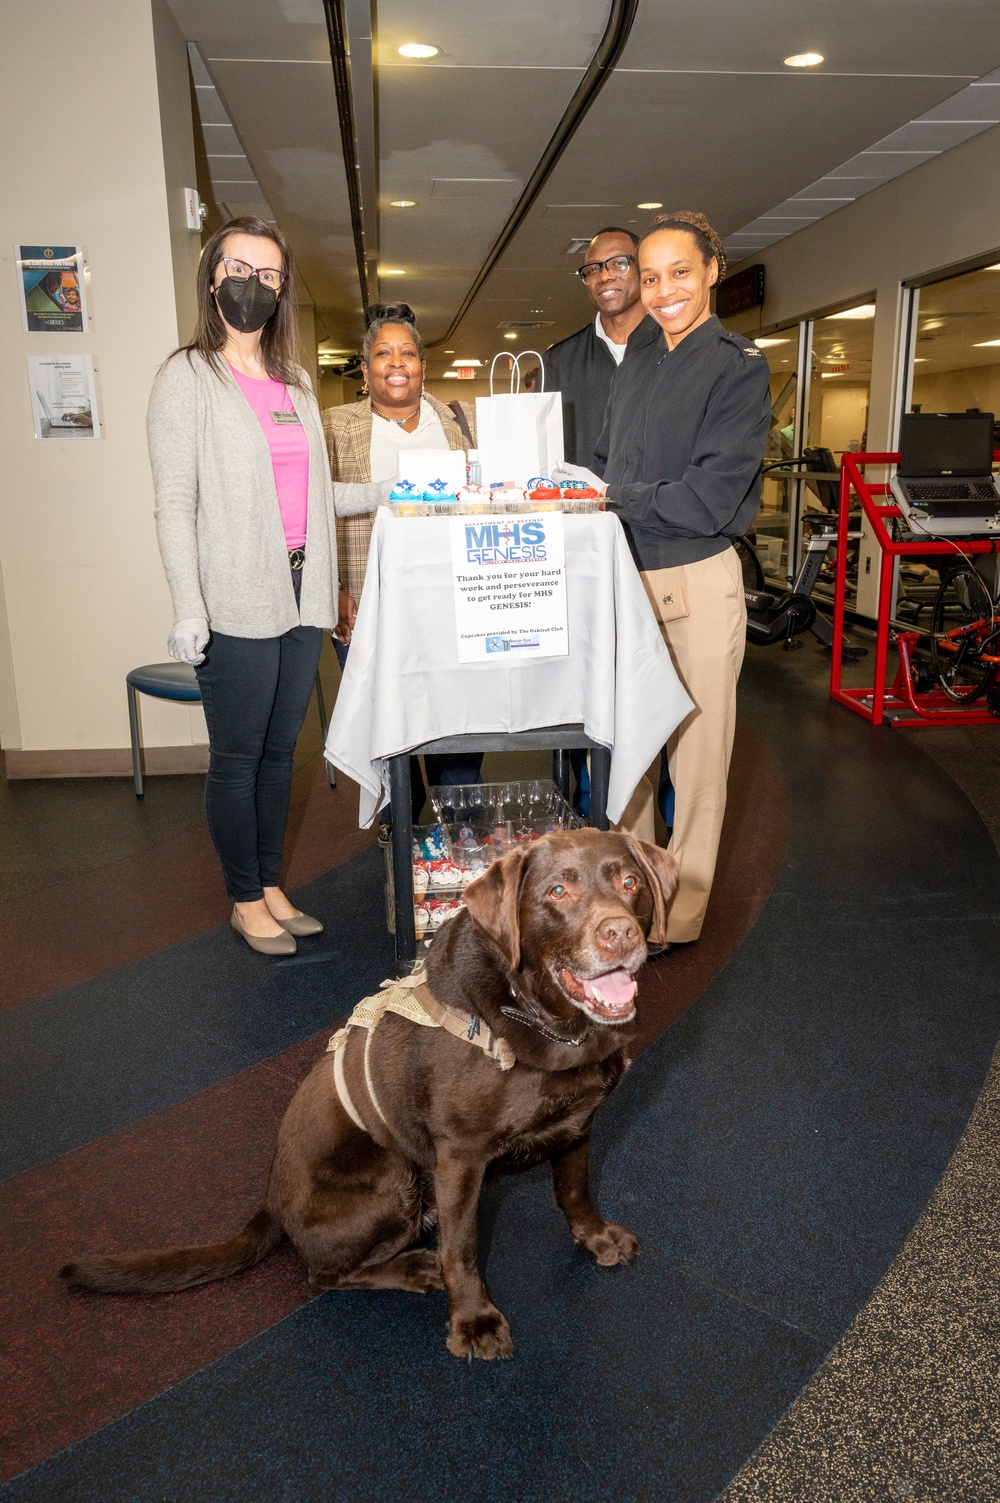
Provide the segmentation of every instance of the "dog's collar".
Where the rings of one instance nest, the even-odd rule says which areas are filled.
[[[588,1025],[581,1037],[575,1038],[558,1033],[548,1025],[519,993],[512,983],[510,989],[511,995],[520,1006],[503,1006],[500,1011],[506,1016],[537,1032],[551,1041],[573,1047],[581,1047],[590,1030]]]

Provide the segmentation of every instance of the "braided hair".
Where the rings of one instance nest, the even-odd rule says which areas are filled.
[[[703,214],[697,211],[683,209],[657,215],[643,239],[659,230],[668,229],[690,233],[694,238],[706,266],[714,257],[718,265],[718,283],[722,282],[726,273],[726,254],[720,237]]]
[[[371,351],[383,327],[390,323],[411,325],[414,339],[421,361],[425,360],[425,351],[422,339],[416,328],[416,314],[408,304],[400,302],[391,304],[371,304],[365,311],[366,331],[362,346],[361,359],[367,365],[370,360]]]

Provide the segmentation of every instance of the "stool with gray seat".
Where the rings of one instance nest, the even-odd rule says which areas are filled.
[[[201,695],[194,667],[184,663],[170,661],[137,668],[128,673],[126,678],[134,783],[137,800],[144,797],[137,701],[137,692],[152,697],[184,703],[201,702]],[[322,737],[325,746],[328,725],[320,676],[317,672],[315,684]],[[325,762],[330,787],[336,786],[333,764]]]

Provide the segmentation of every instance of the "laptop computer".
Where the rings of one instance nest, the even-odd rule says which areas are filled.
[[[906,414],[901,420],[900,458],[896,474],[890,479],[890,488],[912,532],[943,537],[1000,534],[1000,492],[992,472],[993,413]]]

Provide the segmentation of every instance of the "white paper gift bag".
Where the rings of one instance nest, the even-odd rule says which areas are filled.
[[[544,374],[544,364],[536,351],[523,351],[513,360],[510,392],[494,394],[493,381],[496,361],[510,352],[502,352],[493,358],[490,374],[491,396],[476,398],[477,424],[477,443],[484,484],[507,484],[522,489],[532,477],[551,477],[553,469],[564,460],[564,443],[561,392],[522,392],[520,362],[527,354],[537,358]]]

